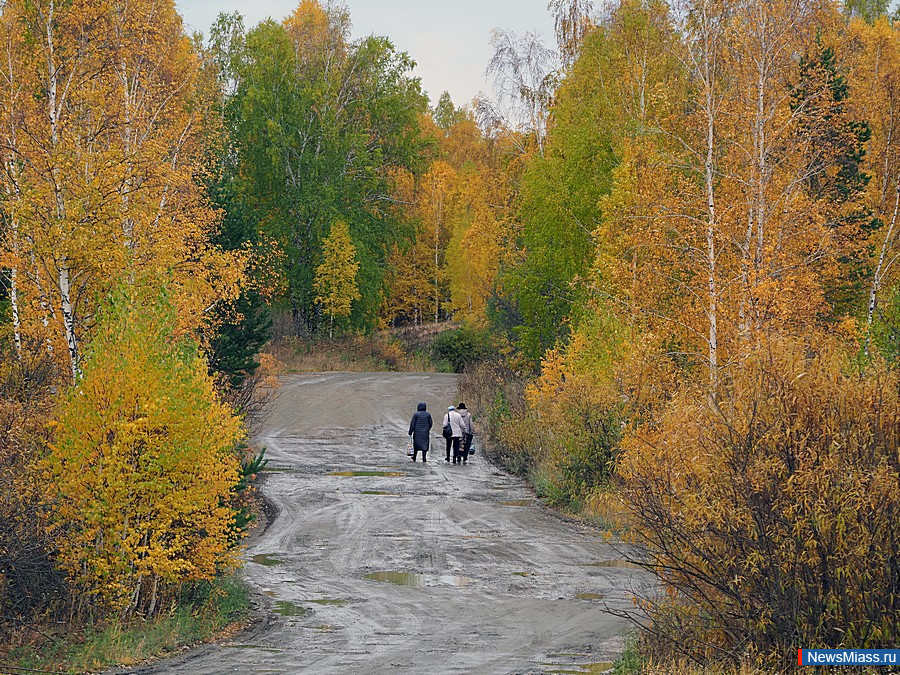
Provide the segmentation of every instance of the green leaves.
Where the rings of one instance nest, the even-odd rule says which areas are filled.
[[[264,21],[248,34],[237,92],[229,107],[229,123],[238,148],[238,192],[240,200],[254,213],[264,233],[274,238],[286,253],[285,273],[289,302],[301,332],[316,331],[320,317],[315,308],[314,271],[322,263],[323,241],[336,219],[351,223],[360,261],[359,282],[361,297],[352,320],[358,326],[371,326],[383,296],[386,253],[404,232],[391,208],[391,171],[417,167],[422,146],[417,117],[426,107],[418,79],[409,76],[414,63],[406,54],[397,52],[387,38],[372,36],[354,43],[346,42],[348,16],[314,2],[305,2],[284,25]]]

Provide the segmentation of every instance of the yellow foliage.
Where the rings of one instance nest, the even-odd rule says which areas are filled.
[[[335,318],[348,317],[352,309],[352,302],[361,298],[356,278],[359,268],[359,263],[356,257],[356,249],[350,236],[348,225],[342,221],[336,221],[332,227],[329,235],[323,243],[323,261],[316,270],[314,289],[317,294],[316,301],[330,318],[331,331]]]
[[[657,631],[699,659],[737,653],[748,643],[772,663],[783,662],[795,647],[888,647],[897,642],[900,624],[892,590],[896,583],[896,552],[900,546],[895,522],[900,512],[897,449],[900,444],[900,374],[876,363],[863,373],[853,371],[840,346],[825,337],[797,341],[773,336],[763,341],[730,369],[720,398],[712,400],[706,392],[686,388],[659,418],[626,435],[618,470],[635,534],[643,544],[671,599],[650,604]]]
[[[97,302],[125,272],[144,272],[171,277],[180,333],[201,327],[214,303],[233,298],[242,279],[245,256],[216,250],[207,240],[220,215],[207,204],[197,176],[202,174],[206,143],[219,117],[211,114],[210,89],[198,81],[200,63],[186,35],[172,0],[148,0],[119,6],[99,0],[66,2],[12,0],[3,4],[0,19],[0,45],[3,74],[0,78],[0,121],[3,171],[0,177],[4,217],[11,226],[0,247],[16,269],[22,334],[47,341],[63,370],[77,375],[81,343],[89,337]]]
[[[243,435],[241,420],[218,400],[206,363],[193,343],[174,335],[175,311],[164,295],[150,291],[117,291],[103,315],[79,381],[64,396],[53,425],[57,435],[43,466],[59,504],[55,522],[61,536],[59,558],[79,596],[81,608],[96,606],[123,611],[153,614],[171,599],[172,589],[180,582],[211,578],[223,567],[234,563],[234,515],[228,497],[238,478],[238,461],[232,450]]]

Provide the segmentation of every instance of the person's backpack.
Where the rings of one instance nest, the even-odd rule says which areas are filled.
[[[448,439],[452,438],[453,434],[452,427],[449,421],[443,425],[442,434],[443,438]]]

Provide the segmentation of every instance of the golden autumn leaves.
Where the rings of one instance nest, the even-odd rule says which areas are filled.
[[[57,500],[54,526],[60,529],[60,559],[82,600],[125,613],[155,614],[161,603],[170,603],[172,589],[177,583],[212,578],[235,560],[234,513],[230,506],[230,494],[238,478],[233,448],[245,436],[240,420],[218,398],[206,363],[191,340],[175,335],[175,309],[163,292],[150,288],[119,289],[105,310],[83,365],[84,374],[70,390],[54,423],[56,436],[44,464]]]
[[[206,203],[197,176],[203,173],[204,142],[215,129],[199,63],[171,1],[155,0],[118,7],[88,0],[62,4],[49,1],[36,3],[6,2],[0,20],[0,44],[3,54],[0,82],[4,207],[9,223],[3,243],[3,263],[13,270],[16,340],[43,341],[62,367],[77,376],[82,344],[94,323],[98,299],[118,281],[138,272],[169,279],[175,292],[180,331],[192,331],[201,326],[210,305],[235,297],[245,267],[240,255],[220,252],[208,244],[208,235],[219,217]]]
[[[246,256],[240,251],[224,252],[209,243],[221,215],[209,206],[201,179],[206,171],[208,144],[219,132],[212,87],[171,0],[153,0],[124,4],[89,0],[28,2],[11,0],[0,11],[0,207],[3,217],[2,266],[10,270],[15,358],[23,362],[40,353],[53,360],[62,392],[54,411],[49,451],[28,479],[41,481],[60,565],[69,575],[75,612],[83,617],[112,613],[152,615],[170,606],[179,583],[211,578],[233,562],[236,537],[231,492],[238,479],[237,445],[245,434],[241,419],[220,401],[196,342],[199,331],[210,323],[211,308],[234,301],[245,281]]]
[[[317,267],[313,287],[317,295],[315,300],[329,318],[329,338],[333,335],[335,318],[341,319],[350,315],[353,301],[361,298],[356,279],[359,266],[356,256],[356,248],[351,238],[348,225],[342,221],[337,221],[332,227],[329,235],[323,243],[323,262]]]

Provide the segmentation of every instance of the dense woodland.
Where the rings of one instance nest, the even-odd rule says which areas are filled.
[[[548,502],[595,517],[641,545],[665,592],[637,603],[646,616],[641,650],[656,660],[789,667],[796,647],[895,647],[900,633],[900,379],[900,29],[881,0],[683,0],[551,1],[557,44],[495,30],[492,95],[471,102],[429,101],[413,72],[415,55],[398,52],[386,36],[351,39],[351,16],[340,3],[303,0],[287,19],[245,26],[240,14],[221,15],[205,35],[186,36],[173,1],[6,0],[0,4],[0,630],[11,634],[54,616],[73,623],[151,617],[171,610],[193,586],[233,570],[248,515],[247,476],[260,465],[244,442],[270,373],[259,361],[273,328],[302,342],[452,321],[457,327],[438,339],[465,375],[461,383],[502,461],[528,475]]]

